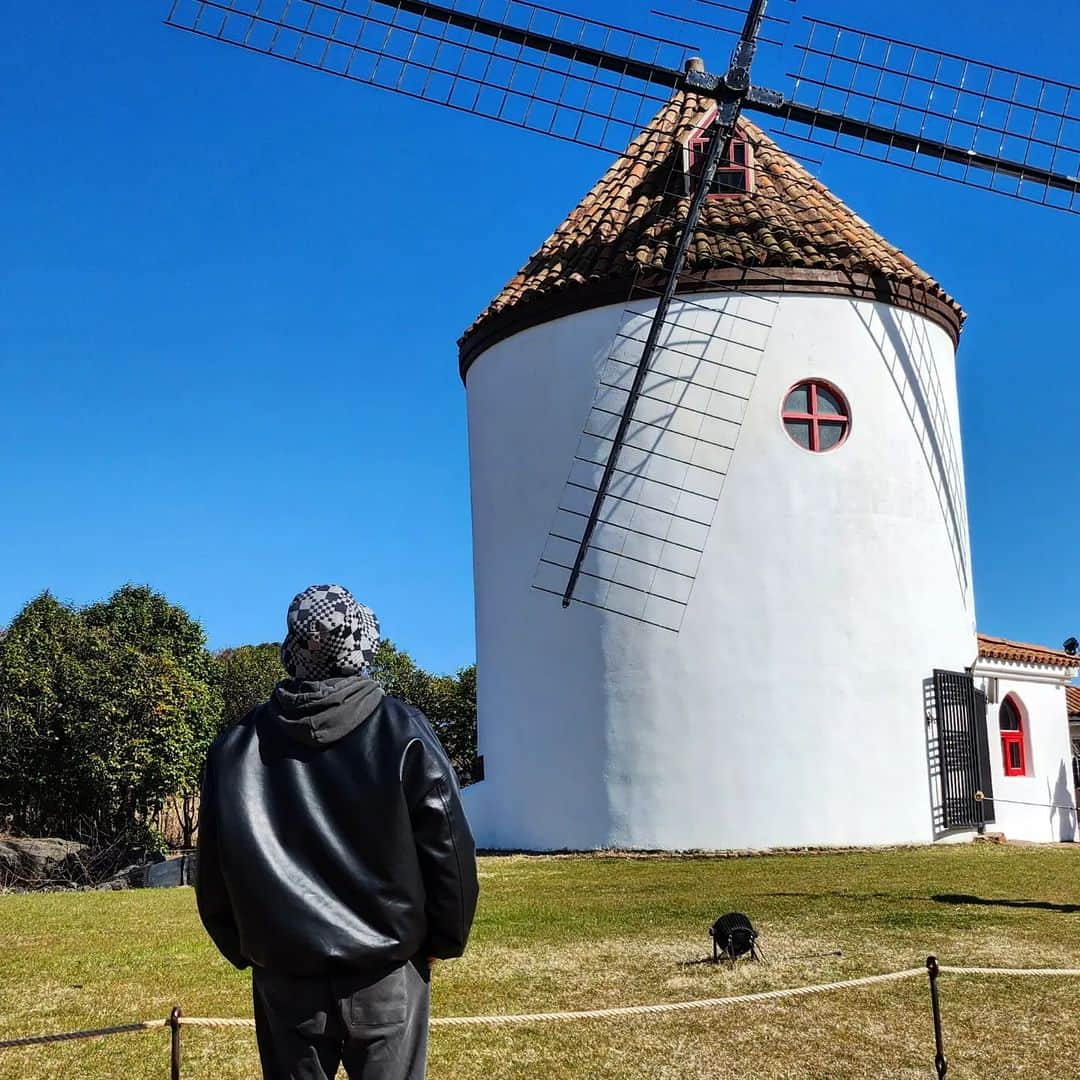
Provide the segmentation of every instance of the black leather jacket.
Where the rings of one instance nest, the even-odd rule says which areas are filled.
[[[268,701],[219,737],[210,752],[202,793],[196,892],[202,922],[224,956],[238,967],[253,965],[286,974],[307,975],[391,970],[418,955],[452,958],[464,952],[478,895],[474,842],[462,810],[456,776],[438,739],[421,712],[387,696],[369,680],[353,677],[318,683],[283,682]]]

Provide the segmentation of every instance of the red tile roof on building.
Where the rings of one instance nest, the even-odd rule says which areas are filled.
[[[755,192],[709,199],[692,245],[687,273],[727,285],[742,279],[745,288],[834,293],[877,299],[928,315],[958,338],[965,313],[941,285],[871,227],[748,119],[742,118],[738,135],[753,148]],[[460,341],[463,372],[479,353],[514,333],[553,318],[605,304],[626,302],[638,272],[641,295],[651,295],[678,239],[688,203],[683,182],[683,145],[703,126],[713,101],[695,93],[679,90],[572,213],[472,325]],[[682,283],[686,291],[710,287],[701,280]]]
[[[1024,664],[1060,667],[1065,668],[1080,668],[1080,656],[1069,654],[1061,650],[1039,645],[1016,642],[1002,638],[983,635],[978,635],[979,658]]]
[[[1066,687],[1067,712],[1070,717],[1075,716],[1080,717],[1080,686],[1073,686]]]

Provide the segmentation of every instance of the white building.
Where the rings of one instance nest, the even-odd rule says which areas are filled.
[[[957,738],[936,739],[935,670],[963,673],[965,744],[974,756],[975,675],[985,676],[976,641],[955,365],[963,312],[944,290],[747,121],[695,237],[690,264],[643,393],[569,609],[560,604],[686,205],[686,183],[709,119],[707,99],[680,92],[461,339],[461,362],[468,393],[477,599],[479,738],[486,779],[468,791],[470,814],[482,845],[506,849],[707,849],[918,842],[971,833],[988,805],[974,799],[982,781],[967,775],[945,814],[943,790],[958,783]],[[1023,696],[1033,743],[1029,792],[1060,771],[1035,713],[1050,692],[1038,679]],[[1049,839],[1045,819],[1009,814],[1017,835]],[[1059,759],[1068,763],[1068,738],[1061,722]]]
[[[979,655],[972,672],[986,695],[995,819],[987,828],[1011,838],[1038,841],[1073,841],[1076,837],[1077,819],[1069,722],[1064,723],[1071,682],[1080,672],[1080,657],[1060,651],[979,635]]]

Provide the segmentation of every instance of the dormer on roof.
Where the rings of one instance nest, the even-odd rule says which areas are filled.
[[[755,163],[753,147],[741,125],[737,130],[717,169],[708,198],[712,200],[730,198],[753,194],[756,189]],[[700,125],[681,141],[683,163],[682,167],[687,197],[692,194],[696,179],[701,170],[712,135],[711,130],[716,118],[716,107],[705,114]]]

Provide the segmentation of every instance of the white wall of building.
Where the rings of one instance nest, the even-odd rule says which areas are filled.
[[[988,686],[992,700],[987,719],[995,805],[995,822],[987,826],[987,831],[1002,833],[1007,839],[1040,842],[1073,841],[1076,837],[1077,821],[1071,763],[1071,748],[1062,673],[1029,671],[1027,675],[1017,666],[997,665],[983,661],[977,670],[983,672],[1000,672]],[[1010,693],[1019,706],[1023,723],[1026,771],[1024,776],[1005,776],[998,715],[1001,704]]]
[[[934,839],[923,686],[936,666],[962,672],[976,655],[953,346],[945,332],[925,319],[868,301],[792,294],[781,298],[680,633],[578,603],[563,611],[557,598],[531,587],[622,310],[606,307],[521,332],[478,357],[467,376],[472,475],[479,679],[479,737],[488,779],[466,792],[470,815],[483,846],[540,850],[602,848],[706,849],[925,842]],[[845,393],[853,415],[852,433],[841,449],[817,456],[794,445],[779,415],[788,388],[805,378],[824,378]],[[696,298],[719,312],[734,301],[729,293]]]

